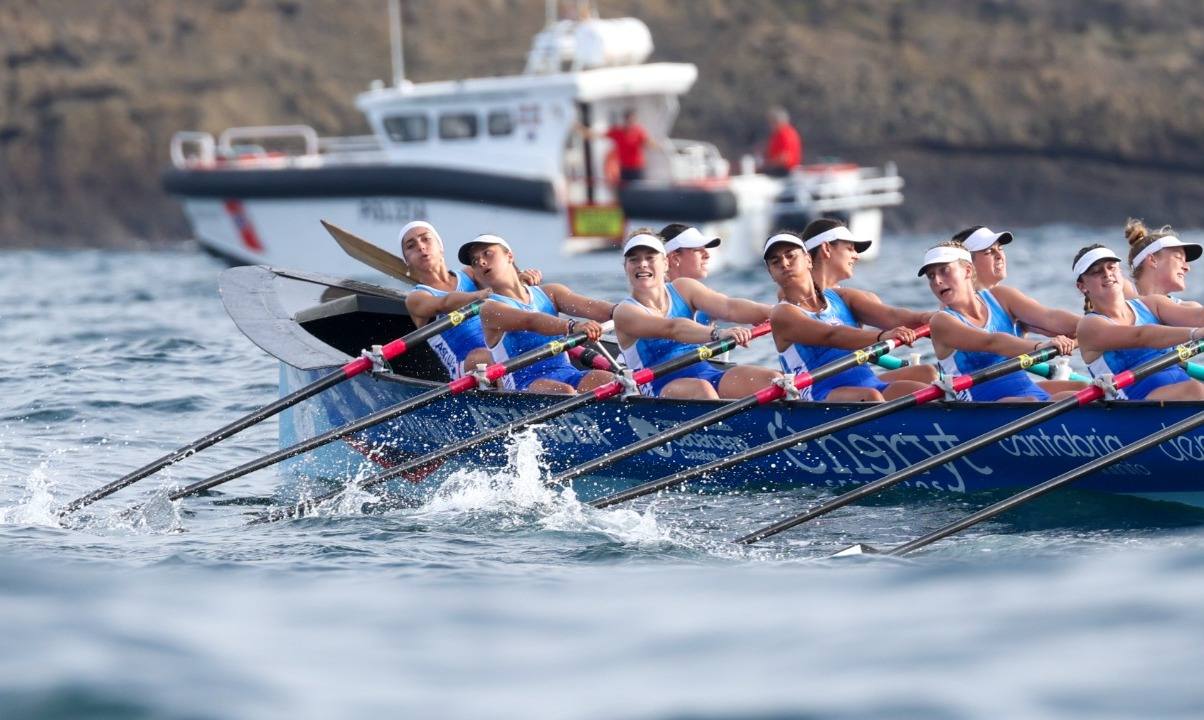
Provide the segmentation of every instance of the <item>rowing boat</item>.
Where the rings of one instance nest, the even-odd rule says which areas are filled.
[[[366,347],[386,342],[415,329],[405,310],[403,292],[316,274],[256,266],[228,269],[220,279],[224,305],[237,326],[254,343],[279,361],[281,394],[287,394],[338,368]],[[876,419],[782,453],[764,457],[686,486],[692,490],[723,491],[781,490],[807,485],[836,488],[872,481],[1023,416],[1039,406],[1032,404],[935,402]],[[908,482],[905,486],[947,494],[1033,485],[1201,411],[1201,403],[1124,402],[1090,405],[1013,436]],[[547,407],[564,396],[489,390],[452,396],[345,440],[334,442],[285,463],[282,498],[289,499],[359,476],[368,476],[437,448]],[[754,408],[716,425],[573,481],[576,494],[585,501],[726,456],[861,409],[864,405],[781,401]],[[636,396],[589,404],[536,428],[543,466],[552,474],[715,409],[717,401],[664,400]],[[356,377],[284,411],[280,418],[279,440],[284,448],[418,395],[448,381],[432,352],[422,345],[381,371]],[[1204,432],[1198,429],[1083,479],[1080,488],[1204,505]],[[438,468],[427,468],[389,486],[392,493],[419,500],[435,489],[448,472],[467,466],[495,469],[505,466],[509,455],[501,439],[473,449]]]

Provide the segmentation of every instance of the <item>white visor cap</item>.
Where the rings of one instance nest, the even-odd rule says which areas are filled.
[[[971,262],[971,257],[969,252],[964,249],[950,246],[939,246],[929,249],[925,254],[923,260],[922,265],[917,274],[918,277],[923,277],[928,267],[932,265],[949,263],[961,260],[967,262]]]
[[[437,230],[428,222],[420,220],[416,220],[410,222],[403,226],[398,236],[398,242],[403,245],[406,235],[414,229],[421,228],[428,230],[433,234],[442,249],[443,245],[442,239]]]
[[[1139,252],[1133,259],[1131,266],[1135,269],[1149,256],[1163,249],[1177,247],[1183,247],[1187,261],[1191,262],[1199,258],[1204,250],[1200,244],[1185,242],[1176,236],[1168,235],[1153,241]]]
[[[850,242],[854,245],[854,249],[859,253],[867,251],[872,243],[867,240],[858,240],[846,226],[837,226],[805,240],[804,245],[806,250],[811,251],[825,243],[843,240]]]
[[[781,243],[785,243],[794,245],[805,250],[807,249],[803,240],[794,234],[788,233],[777,233],[766,240],[763,247],[763,259],[766,258],[772,246]]]
[[[717,237],[708,238],[695,227],[689,227],[664,244],[664,251],[670,253],[680,249],[691,248],[714,248],[721,244],[721,239]]]
[[[1011,232],[1006,232],[996,233],[990,229],[985,227],[981,227],[962,241],[963,246],[970,252],[976,252],[988,249],[996,243],[1003,245],[1009,244],[1013,239]]]
[[[1121,263],[1121,258],[1108,248],[1104,247],[1099,247],[1091,250],[1082,255],[1073,265],[1073,275],[1077,281],[1092,265],[1101,260],[1114,260]]]
[[[636,248],[642,247],[650,249],[665,255],[666,249],[660,238],[654,235],[647,233],[640,233],[633,236],[627,240],[623,248],[623,255],[625,256],[630,252]]]
[[[499,236],[490,234],[482,234],[461,246],[458,251],[458,259],[463,265],[470,266],[472,262],[471,254],[474,246],[481,245],[499,245],[514,253],[507,241]]]

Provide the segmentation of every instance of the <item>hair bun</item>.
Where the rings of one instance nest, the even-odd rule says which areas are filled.
[[[1129,218],[1126,222],[1124,229],[1125,237],[1130,246],[1137,245],[1147,238],[1149,231],[1140,219]]]

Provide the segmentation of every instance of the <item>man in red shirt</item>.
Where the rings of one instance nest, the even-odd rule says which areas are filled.
[[[612,141],[619,162],[621,183],[644,179],[645,163],[644,146],[656,146],[643,128],[635,119],[636,114],[634,110],[629,109],[624,112],[622,124],[610,127],[605,136]]]
[[[803,144],[798,132],[791,126],[787,112],[781,108],[774,108],[769,114],[772,131],[764,152],[764,161],[762,170],[765,174],[777,177],[783,177],[789,174],[793,168],[801,164]]]

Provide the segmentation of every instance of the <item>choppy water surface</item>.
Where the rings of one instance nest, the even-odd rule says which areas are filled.
[[[55,519],[60,505],[275,398],[276,364],[242,337],[224,315],[215,287],[221,266],[193,251],[143,253],[8,252],[0,259],[0,717],[369,717],[740,718],[1201,717],[1204,701],[1195,680],[1204,634],[1204,510],[1072,493],[1054,496],[904,560],[827,560],[829,553],[857,540],[886,546],[910,539],[983,505],[986,498],[931,499],[895,493],[745,549],[729,540],[827,496],[821,491],[715,497],[680,494],[599,512],[541,486],[536,442],[516,439],[513,466],[502,475],[462,472],[426,507],[365,515],[347,512],[265,526],[247,526],[248,513],[261,509],[276,480],[266,471],[173,506],[164,492],[275,449],[275,425],[270,421],[94,506],[66,527]],[[1079,303],[1065,271],[1077,246],[1115,236],[1051,226],[1023,234],[1008,250],[1013,282],[1043,301],[1073,308]],[[932,306],[927,289],[914,275],[914,261],[933,238],[892,238],[884,260],[861,267],[855,283],[900,304]],[[720,289],[769,300],[767,280],[753,272],[715,279]],[[568,278],[580,289],[618,299],[623,281],[617,276]],[[147,504],[137,515],[120,512],[136,501]]]

